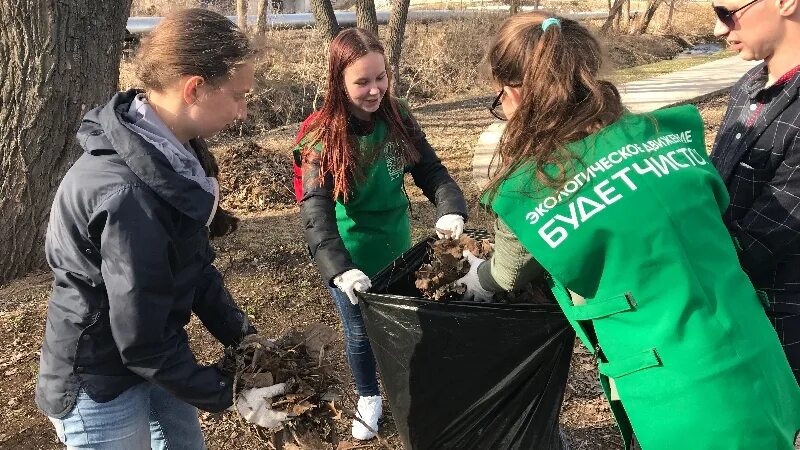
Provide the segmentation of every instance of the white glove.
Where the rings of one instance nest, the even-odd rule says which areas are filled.
[[[492,302],[493,298],[493,294],[482,287],[479,280],[478,273],[478,268],[485,260],[477,257],[467,250],[463,250],[463,256],[468,259],[470,266],[469,272],[463,277],[458,280],[454,283],[463,285],[466,287],[466,291],[463,296],[463,299],[468,301],[485,302]]]
[[[240,414],[249,422],[265,428],[275,428],[280,427],[287,418],[287,412],[275,411],[271,408],[272,398],[285,392],[286,383],[281,383],[270,386],[245,390],[240,393],[236,402],[236,407]]]
[[[435,225],[435,230],[438,238],[443,239],[458,239],[462,234],[464,227],[464,219],[461,215],[455,214],[446,214],[438,219]]]
[[[348,296],[348,297],[352,305],[358,305],[358,299],[353,291],[364,292],[371,288],[371,281],[363,272],[357,269],[351,269],[335,277],[333,283]]]

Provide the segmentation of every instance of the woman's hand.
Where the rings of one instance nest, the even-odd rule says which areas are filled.
[[[281,395],[285,392],[286,383],[281,383],[270,386],[244,390],[239,394],[235,404],[236,408],[244,419],[251,423],[255,424],[268,429],[280,427],[288,417],[286,412],[276,411],[272,409],[272,398],[276,396]]]
[[[351,269],[335,277],[333,281],[334,285],[346,294],[353,305],[357,305],[359,301],[354,291],[365,292],[371,287],[371,281],[363,272],[357,269]]]
[[[454,283],[463,285],[466,287],[466,291],[463,296],[463,300],[467,301],[488,302],[493,302],[493,294],[482,287],[479,280],[478,273],[478,268],[485,260],[477,257],[467,250],[464,249],[463,256],[468,259],[470,266],[469,272],[463,277],[458,280]]]
[[[435,231],[439,239],[458,239],[464,231],[464,218],[458,214],[446,214],[438,219],[435,225]]]

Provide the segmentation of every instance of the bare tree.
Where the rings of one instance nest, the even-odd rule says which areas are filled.
[[[267,28],[267,19],[270,0],[258,0],[257,7],[257,11],[255,29],[255,33],[258,35],[263,35]]]
[[[669,0],[668,16],[663,28],[666,32],[672,30],[673,21],[676,4],[677,0]]]
[[[54,192],[63,175],[80,153],[74,134],[80,119],[87,110],[106,101],[116,89],[119,76],[119,62],[131,0],[42,0],[34,1],[0,0],[0,59],[5,62],[0,67],[0,157],[0,284],[44,266],[43,238]]]
[[[323,34],[327,41],[331,41],[338,33],[340,29],[332,5],[331,0],[312,0],[312,10],[315,21],[316,28]]]
[[[410,0],[392,0],[392,9],[388,24],[389,29],[388,44],[388,57],[393,75],[391,88],[395,93],[400,80],[400,64],[402,47],[410,2]]]
[[[377,20],[374,0],[357,0],[355,5],[356,9],[356,22],[358,27],[368,30],[377,36],[378,32],[378,25]]]
[[[631,14],[631,0],[625,0],[625,20],[626,26],[630,26],[630,23],[632,19]]]
[[[247,29],[247,12],[248,0],[236,0],[237,23],[239,28],[244,31],[248,30]]]
[[[606,32],[613,24],[615,20],[621,13],[626,0],[615,0],[612,6],[610,7],[608,16],[605,22],[601,27],[601,32]]]
[[[635,34],[644,34],[647,30],[652,19],[658,9],[665,0],[650,0],[647,8],[641,20],[637,26],[634,31]]]

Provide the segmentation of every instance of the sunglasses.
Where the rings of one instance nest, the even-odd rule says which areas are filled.
[[[713,9],[717,17],[726,27],[731,28],[735,27],[735,19],[734,15],[738,12],[761,0],[753,0],[734,10],[730,10],[725,7],[721,6],[713,6]]]

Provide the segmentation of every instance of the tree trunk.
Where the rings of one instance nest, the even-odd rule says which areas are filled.
[[[389,29],[388,44],[388,57],[393,76],[392,79],[391,92],[396,93],[397,87],[400,81],[400,64],[402,47],[410,0],[392,0],[392,9],[388,24]]]
[[[542,0],[535,0],[534,3],[534,9],[537,10],[540,8],[540,1]]]
[[[32,1],[0,0],[0,60],[5,61],[0,66],[0,230],[0,285],[36,269],[44,268],[43,239],[54,192],[65,172],[82,151],[74,140],[77,126],[85,111],[107,101],[117,87],[121,52],[131,0],[46,0]]]
[[[376,36],[378,35],[378,25],[377,20],[374,0],[357,0],[355,5],[356,9],[356,19],[357,27],[362,28],[371,32]]]
[[[236,4],[237,22],[239,28],[243,31],[247,31],[247,8],[248,0],[236,0]]]
[[[651,0],[643,16],[641,21],[635,29],[634,32],[636,34],[643,34],[646,32],[653,17],[663,2],[663,0]]]
[[[675,6],[677,0],[670,0],[669,6],[668,15],[665,26],[664,25],[664,30],[669,31],[673,30],[672,29],[672,25],[674,16],[674,13],[676,5]]]
[[[609,14],[605,22],[601,27],[601,32],[604,33],[612,26],[614,22],[616,17],[621,14],[621,12],[625,3],[625,0],[615,0],[612,6],[609,10]]]
[[[263,35],[267,28],[268,2],[269,4],[270,0],[258,0],[257,9],[257,18],[255,28],[255,33],[258,35]]]
[[[631,0],[625,0],[625,20],[626,26],[630,26],[631,18]]]
[[[510,0],[510,5],[509,12],[510,10],[510,15],[514,15],[518,13],[519,12],[520,0]]]
[[[340,29],[336,18],[334,12],[331,0],[312,0],[312,10],[315,21],[315,26],[323,35],[327,41],[331,41],[338,33]]]

